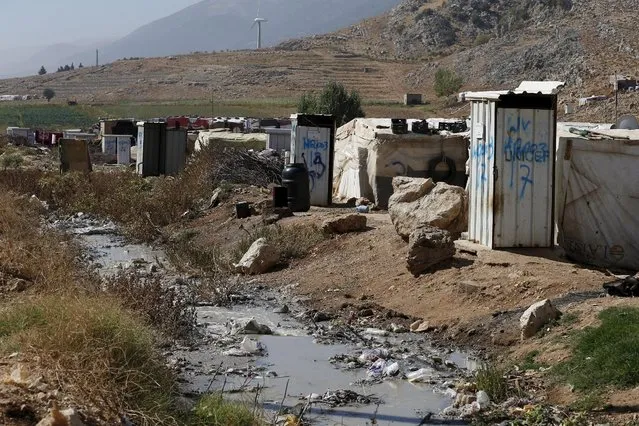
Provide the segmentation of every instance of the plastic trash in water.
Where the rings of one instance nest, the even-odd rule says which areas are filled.
[[[378,359],[387,359],[390,354],[388,350],[383,348],[379,348],[377,349],[367,350],[363,351],[358,359],[361,363],[365,363],[369,361],[375,361]]]
[[[322,396],[316,393],[312,393],[308,395],[307,395],[306,399],[311,402],[316,402],[322,400]]]
[[[431,370],[424,368],[422,368],[414,372],[408,373],[406,376],[409,382],[423,382],[431,378],[432,374]]]
[[[392,377],[398,375],[400,370],[399,364],[396,362],[392,362],[394,363],[389,364],[384,367],[383,372],[382,371],[383,376]]]
[[[356,207],[356,211],[359,213],[369,213],[370,211],[370,206],[368,205],[361,205]]]
[[[245,337],[239,346],[241,350],[251,354],[256,354],[265,351],[265,346],[260,342],[256,340],[252,339],[248,337]]]
[[[379,359],[373,363],[369,368],[367,374],[370,377],[378,377],[382,376],[384,371],[386,367],[386,361],[383,359]]]
[[[364,333],[373,336],[386,337],[390,334],[389,333],[388,331],[374,328],[369,328],[365,329]]]

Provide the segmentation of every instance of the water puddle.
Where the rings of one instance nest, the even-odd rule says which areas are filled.
[[[269,419],[282,407],[297,413],[305,408],[304,418],[318,425],[360,425],[369,424],[398,425],[418,425],[428,413],[436,414],[453,402],[447,388],[468,370],[477,366],[466,354],[435,349],[422,336],[408,333],[352,338],[333,338],[338,335],[330,323],[310,324],[300,319],[305,309],[291,302],[292,295],[247,286],[247,298],[240,304],[228,308],[205,306],[198,307],[198,324],[203,338],[193,348],[173,351],[169,357],[182,366],[185,394],[192,395],[221,390],[229,397],[252,403],[257,399]],[[175,276],[163,252],[145,245],[131,244],[118,235],[112,224],[94,223],[81,218],[64,225],[64,229],[77,235],[101,274],[114,274],[123,269],[154,267],[167,276]],[[357,363],[358,357],[372,348],[384,351],[386,361],[378,361],[387,366],[396,362],[400,372],[394,377],[371,377],[368,373],[371,362]],[[270,328],[274,334],[261,336],[232,334],[233,324],[245,322],[250,319]],[[254,355],[238,353],[245,338],[265,350]],[[291,306],[291,313],[275,314],[272,310],[285,302]],[[411,382],[405,377],[423,372],[423,381]]]

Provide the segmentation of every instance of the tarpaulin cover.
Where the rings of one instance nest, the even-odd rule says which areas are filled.
[[[557,155],[556,194],[556,205],[558,233],[558,241],[569,257],[577,261],[605,267],[639,270],[639,167],[639,134],[637,140],[625,139],[612,140],[606,139],[588,140],[564,134],[560,135]],[[614,138],[614,131],[609,131]]]
[[[398,176],[429,177],[429,165],[433,160],[445,157],[454,162],[456,172],[449,183],[464,187],[467,179],[466,164],[468,158],[468,133],[452,134],[445,131],[441,134],[429,135],[413,133],[403,134],[392,134],[390,119],[356,119],[338,129],[336,136],[335,157],[335,167],[333,175],[334,197],[340,199],[366,197],[382,208],[386,208],[392,192],[392,178]]]

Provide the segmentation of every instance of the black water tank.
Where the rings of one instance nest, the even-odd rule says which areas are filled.
[[[307,212],[310,208],[310,185],[308,171],[304,163],[292,163],[287,165],[284,169],[282,177],[282,185],[287,188],[288,202],[288,207],[294,212]]]

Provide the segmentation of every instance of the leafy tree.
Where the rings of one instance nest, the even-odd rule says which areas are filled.
[[[463,83],[463,79],[457,75],[454,71],[447,69],[439,68],[436,73],[435,76],[434,90],[439,97],[449,96],[457,92],[461,88]]]
[[[64,70],[64,69],[61,65],[59,68],[58,66],[57,72],[63,72]]]
[[[79,63],[78,69],[79,68],[80,69],[84,67],[82,63]]]
[[[358,117],[364,117],[365,113],[362,108],[362,103],[360,95],[357,91],[348,92],[343,84],[335,82],[329,82],[320,93],[316,94],[310,93],[306,93],[301,96],[298,102],[298,112],[302,113],[321,114],[330,114],[335,117],[337,126],[340,126]]]
[[[47,100],[49,103],[51,99],[55,97],[55,92],[54,90],[50,88],[47,88],[43,90],[43,95]]]
[[[74,70],[75,68],[73,61],[70,67],[70,70]]]
[[[66,71],[70,71],[71,69],[69,65],[68,64],[64,66],[63,70]]]
[[[38,75],[43,75],[47,74],[47,71],[43,65],[38,72]]]

